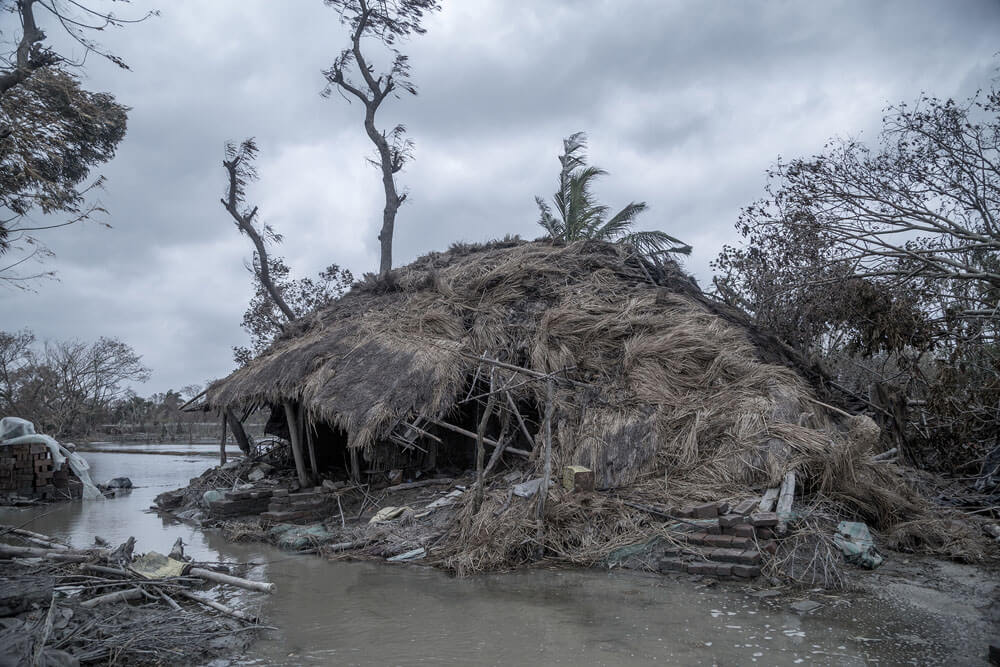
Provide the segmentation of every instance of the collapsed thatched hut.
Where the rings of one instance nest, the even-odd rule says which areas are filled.
[[[879,431],[867,417],[852,417],[820,401],[816,375],[791,352],[703,294],[674,262],[652,263],[619,246],[595,241],[561,245],[545,242],[505,241],[432,253],[384,277],[361,283],[334,303],[295,322],[266,353],[209,388],[206,402],[213,410],[272,406],[274,423],[301,421],[307,428],[289,430],[312,445],[316,466],[358,476],[394,469],[411,471],[452,466],[475,468],[477,434],[491,450],[500,445],[508,465],[550,466],[581,465],[593,470],[598,488],[610,490],[578,517],[557,496],[545,510],[550,521],[578,534],[573,544],[548,542],[547,547],[572,559],[581,538],[611,545],[611,535],[627,530],[612,499],[627,491],[635,497],[664,502],[734,497],[778,484],[787,471],[796,470],[800,492],[835,501],[849,513],[884,525],[913,511],[915,502],[891,467],[869,463]],[[467,553],[477,543],[483,552],[465,564],[484,567],[516,559],[508,551],[522,547],[534,524],[533,507],[510,507],[510,493],[500,490],[467,504],[461,536]],[[551,407],[551,461],[543,455],[547,407]],[[501,520],[505,528],[474,535]]]

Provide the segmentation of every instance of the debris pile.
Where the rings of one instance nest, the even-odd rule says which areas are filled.
[[[0,545],[0,653],[18,664],[199,664],[223,654],[233,653],[246,646],[263,627],[254,614],[229,607],[215,599],[214,586],[233,586],[257,592],[272,592],[275,585],[229,575],[225,566],[192,562],[183,554],[183,545],[179,539],[168,557],[153,551],[137,556],[134,537],[113,550],[99,544],[87,549],[75,549],[50,537],[16,527],[0,526],[0,538],[21,540],[33,546]]]

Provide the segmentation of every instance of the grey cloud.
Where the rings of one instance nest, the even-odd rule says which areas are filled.
[[[590,133],[592,161],[610,171],[596,190],[612,206],[643,199],[652,207],[640,224],[666,229],[696,245],[688,266],[704,284],[710,277],[708,264],[724,242],[732,242],[738,209],[762,193],[764,169],[777,157],[813,153],[832,135],[876,136],[885,104],[915,99],[922,89],[943,96],[964,96],[996,75],[1000,5],[986,0],[956,2],[712,3],[616,0],[515,3],[496,0],[446,0],[444,10],[431,19],[427,35],[404,44],[421,95],[388,102],[381,115],[383,125],[405,122],[416,145],[416,159],[399,178],[411,195],[398,218],[395,253],[398,264],[458,240],[480,241],[510,233],[538,237],[533,196],[552,194],[561,137],[580,129]],[[111,212],[112,231],[83,226],[48,236],[62,281],[39,285],[36,293],[0,293],[1,329],[30,327],[47,337],[118,335],[135,346],[155,371],[143,394],[228,373],[231,346],[246,341],[238,322],[253,289],[242,262],[251,254],[217,203],[224,185],[220,164],[224,140],[254,135],[261,145],[260,180],[250,191],[266,218],[287,236],[279,251],[302,276],[336,261],[359,274],[375,269],[381,204],[378,176],[363,160],[372,152],[360,125],[361,108],[338,97],[321,99],[322,74],[343,44],[344,29],[320,0],[294,2],[173,0],[161,4],[162,18],[108,34],[105,42],[133,66],[131,74],[91,60],[88,86],[112,91],[131,108],[129,132],[115,160],[101,170],[110,180],[102,199]]]

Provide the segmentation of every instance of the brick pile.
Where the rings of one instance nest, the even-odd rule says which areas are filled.
[[[733,507],[726,503],[708,503],[694,507],[673,509],[671,515],[686,519],[673,533],[679,544],[665,550],[664,557],[659,564],[660,572],[676,571],[727,578],[752,578],[760,575],[764,559],[775,554],[777,550],[776,534],[779,518],[775,512],[752,512],[757,505],[757,500],[747,500]]]
[[[0,494],[11,495],[33,498],[51,499],[55,497],[57,485],[64,488],[68,485],[68,471],[66,465],[58,472],[53,470],[54,466],[48,447],[41,443],[25,443],[0,446]]]

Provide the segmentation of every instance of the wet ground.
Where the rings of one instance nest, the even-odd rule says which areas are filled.
[[[131,494],[101,502],[0,510],[0,523],[19,524],[37,516],[28,527],[85,546],[98,534],[115,544],[135,535],[138,549],[167,552],[176,537],[183,537],[189,554],[200,560],[254,561],[260,564],[249,576],[276,582],[279,591],[272,596],[240,592],[230,605],[259,605],[268,622],[280,628],[233,662],[252,665],[347,664],[565,664],[588,665],[675,664],[689,665],[902,664],[984,664],[988,637],[999,629],[987,619],[997,583],[977,568],[897,557],[868,580],[871,592],[827,597],[818,591],[774,597],[762,586],[643,575],[628,572],[535,570],[458,579],[428,568],[370,563],[328,562],[312,556],[295,556],[261,544],[230,544],[216,533],[172,522],[145,511],[159,492],[184,485],[216,461],[217,449],[203,445],[140,445],[151,453],[135,453],[136,445],[118,443],[88,454],[95,482],[128,475],[136,486]],[[806,597],[823,605],[806,615],[792,611],[789,604]]]

